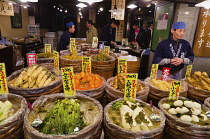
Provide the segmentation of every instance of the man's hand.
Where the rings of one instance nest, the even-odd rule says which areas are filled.
[[[173,65],[177,66],[183,63],[185,61],[181,58],[176,57],[170,60],[172,61],[170,63]]]

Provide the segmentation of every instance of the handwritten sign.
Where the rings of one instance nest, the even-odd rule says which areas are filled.
[[[138,81],[137,80],[138,74],[127,74],[126,76],[125,89],[124,94],[124,98],[125,100],[129,100],[136,99],[136,93]]]
[[[0,93],[1,95],[6,94],[8,94],[8,89],[6,77],[8,77],[6,75],[5,64],[4,63],[0,63]]]
[[[63,85],[64,95],[67,97],[71,96],[75,96],[76,94],[76,90],[75,86],[74,77],[73,67],[68,67],[70,68],[61,68],[62,77],[62,81]]]
[[[171,68],[163,67],[162,72],[162,74],[161,79],[164,80],[168,80],[170,73]]]
[[[179,81],[172,81],[171,84],[171,86],[169,94],[169,100],[173,99],[173,100],[178,98],[179,96],[180,89],[181,85],[181,82]]]
[[[70,48],[70,52],[76,52],[77,50],[77,49],[76,45],[71,45]]]
[[[50,52],[51,54],[52,50],[51,47],[52,49],[51,44],[45,44],[44,47],[44,51],[45,53]]]
[[[192,68],[192,65],[188,65],[186,71],[185,78],[190,77],[191,72]]]
[[[98,44],[98,38],[97,37],[93,37],[92,46],[92,48],[97,48]]]
[[[11,5],[8,4],[8,2],[0,2],[0,15],[13,16],[14,16],[14,11],[13,4]]]
[[[152,70],[151,68],[150,78],[152,79],[156,79],[158,67],[160,65],[156,64],[152,64]]]
[[[70,38],[70,48],[72,45],[76,45],[75,40],[75,38]]]
[[[123,46],[127,46],[128,44],[128,38],[122,38],[121,46],[122,45]]]
[[[91,73],[91,57],[83,57],[82,62],[82,71],[84,72]]]
[[[118,74],[123,73],[127,73],[127,59],[118,59]]]
[[[54,57],[54,72],[58,75],[60,75],[59,64],[59,53],[57,51],[53,51]]]
[[[30,67],[32,65],[37,64],[37,58],[35,53],[30,53],[26,54],[26,55],[28,67]]]
[[[110,50],[110,46],[105,46],[104,49],[104,53],[107,55],[109,55]]]

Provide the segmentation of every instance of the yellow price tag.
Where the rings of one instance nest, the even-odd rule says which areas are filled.
[[[76,45],[71,45],[70,48],[70,52],[78,51],[77,50]]]
[[[83,57],[82,62],[82,71],[87,73],[91,73],[91,57]]]
[[[92,48],[97,48],[98,44],[98,38],[97,37],[93,37],[92,46]]]
[[[65,97],[74,96],[76,96],[76,90],[75,86],[74,77],[73,67],[69,67],[67,68],[61,68],[62,80],[64,93]]]
[[[127,73],[127,60],[125,59],[118,59],[118,74],[123,73]]]
[[[6,75],[5,64],[4,63],[0,63],[0,93],[1,95],[10,93],[8,91],[7,81],[6,78],[7,76]]]
[[[59,53],[57,51],[53,51],[54,57],[54,72],[58,75],[60,75],[59,64]]]
[[[45,53],[50,52],[51,53],[52,52],[51,45],[52,44],[45,44],[44,47],[44,51]]]
[[[192,67],[192,65],[188,65],[187,68],[185,76],[185,80],[188,76],[189,78],[191,73]]]
[[[72,45],[76,45],[75,40],[75,38],[70,38],[70,45],[69,43],[70,47],[69,47],[70,49]]]
[[[179,96],[180,89],[181,85],[181,82],[179,81],[172,81],[171,84],[171,86],[169,94],[169,100],[173,99],[174,100],[178,98]]]
[[[151,79],[156,79],[158,68],[159,64],[152,64],[152,66],[150,76]]]
[[[107,55],[109,55],[110,50],[110,46],[105,46],[104,49],[104,53]]]
[[[137,81],[138,74],[127,74],[126,77],[125,88],[124,95],[124,99],[127,100],[134,100],[136,99],[136,95],[138,80]]]

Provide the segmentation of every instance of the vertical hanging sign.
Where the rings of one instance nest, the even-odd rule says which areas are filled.
[[[4,63],[0,63],[0,95],[7,94],[8,94],[8,89],[6,77],[8,77],[6,75],[5,64]]]
[[[138,81],[137,80],[138,74],[127,74],[126,77],[125,88],[124,95],[124,99],[127,100],[135,100],[136,98],[136,94]]]
[[[118,59],[118,74],[123,73],[127,73],[127,59]]]
[[[156,79],[158,67],[160,65],[156,64],[152,64],[152,70],[151,68],[150,78],[152,79]]]
[[[44,52],[47,53],[47,52],[51,53],[52,52],[51,45],[52,44],[45,44],[44,47]]]
[[[30,53],[26,54],[26,55],[28,67],[30,67],[32,65],[37,64],[37,58],[35,53]]]
[[[82,62],[82,71],[87,73],[91,73],[91,57],[83,57]]]
[[[58,75],[60,75],[59,64],[59,53],[57,51],[53,51],[54,57],[54,72]]]
[[[188,65],[186,70],[185,79],[188,77],[190,77],[191,72],[192,68],[192,65]]]

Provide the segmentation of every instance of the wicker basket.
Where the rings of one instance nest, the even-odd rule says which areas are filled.
[[[161,118],[160,124],[157,128],[153,129],[150,130],[152,131],[145,132],[147,131],[132,132],[134,131],[127,130],[120,127],[116,125],[111,122],[109,117],[108,112],[111,107],[113,103],[114,102],[119,101],[124,99],[118,99],[110,103],[105,107],[104,112],[104,123],[105,139],[138,139],[143,138],[158,139],[162,139],[163,131],[165,124],[165,117],[163,113],[158,109],[155,106],[154,109],[155,113],[157,113]],[[136,99],[136,101],[147,105],[149,107],[150,107],[149,104],[146,103],[138,99]]]
[[[206,98],[204,102],[205,106],[209,108],[210,110],[210,97],[208,98]]]
[[[102,121],[103,109],[100,103],[97,101],[85,95],[80,94],[76,94],[78,95],[70,98],[76,98],[81,100],[90,101],[94,103],[98,108],[99,112],[94,118],[96,118],[94,123],[90,125],[89,125],[80,131],[70,135],[57,136],[44,134],[40,132],[31,126],[31,122],[34,120],[33,116],[32,111],[31,113],[28,109],[24,118],[24,128],[25,138],[28,139],[53,139],[57,138],[62,139],[82,139],[86,138],[91,139],[96,139],[100,137],[102,130]],[[63,99],[65,98],[63,94],[55,94],[51,95],[44,95],[37,99],[33,104],[34,111],[35,110],[43,103],[46,102],[54,102],[58,99]]]
[[[124,92],[117,90],[110,86],[110,84],[114,79],[114,77],[110,78],[109,78],[106,83],[105,90],[105,95],[106,97],[108,102],[114,101],[115,100],[119,98],[124,98]],[[136,98],[142,100],[142,101],[146,101],[148,96],[149,91],[149,87],[146,83],[139,80],[138,79],[138,83],[143,84],[145,85],[144,89],[139,92],[136,92]]]
[[[164,134],[164,138],[171,139],[197,139],[206,138],[204,139],[210,138],[210,125],[204,126],[197,125],[189,122],[182,121],[178,118],[173,117],[173,116],[166,111],[162,106],[163,103],[167,103],[169,101],[168,98],[168,97],[160,100],[158,104],[159,108],[162,110],[166,117],[167,118],[166,123]],[[178,98],[181,99],[185,99],[187,98],[181,97]],[[203,107],[207,110],[210,110],[206,107]]]
[[[82,60],[69,60],[65,58],[62,56],[60,56],[60,68],[71,67],[73,67],[74,71],[74,73],[80,73],[82,70]]]
[[[25,99],[23,97],[13,94],[8,94],[8,99],[13,105],[13,107],[15,110],[16,111],[15,114],[10,117],[6,119],[1,122],[0,123],[0,138],[3,139],[11,139],[13,138],[18,139],[22,139],[23,137],[23,123],[25,112],[27,108],[27,104]],[[3,99],[1,98],[0,98],[1,101]]]
[[[39,58],[37,59],[37,63],[39,66],[43,66],[47,68],[48,70],[53,71],[54,71],[54,59],[52,58]]]

